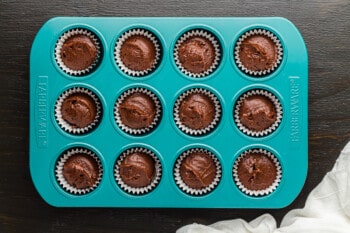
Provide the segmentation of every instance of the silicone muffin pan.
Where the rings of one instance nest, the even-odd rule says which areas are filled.
[[[297,28],[287,19],[276,17],[248,18],[234,18],[184,17],[180,18],[154,17],[145,18],[101,17],[57,17],[46,22],[35,37],[30,54],[30,171],[34,185],[44,200],[51,205],[59,207],[151,207],[192,208],[281,208],[290,204],[300,192],[306,179],[308,162],[308,60],[306,46]]]

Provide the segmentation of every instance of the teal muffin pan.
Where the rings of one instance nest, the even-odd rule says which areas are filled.
[[[297,28],[287,19],[276,17],[227,18],[203,17],[57,17],[45,22],[33,41],[30,58],[30,172],[37,191],[48,204],[59,207],[140,207],[193,208],[281,208],[290,204],[300,192],[306,179],[308,163],[308,62],[306,46]],[[243,166],[251,174],[248,183],[261,182],[262,176],[271,181],[264,188],[247,185],[239,172]],[[141,98],[144,102],[140,108],[151,115],[142,117],[126,106],[135,104]],[[134,184],[136,178],[123,178],[123,173],[129,173],[140,168],[139,178],[148,184]],[[73,111],[64,105],[68,102],[81,110],[67,117],[64,112]],[[127,167],[128,156],[134,153],[142,154],[141,158],[130,158],[129,164],[136,161],[137,167]],[[258,112],[262,109],[273,112],[270,123]],[[76,45],[70,40],[75,34],[86,38],[79,42],[88,46]],[[187,175],[203,186],[199,188],[185,180]],[[259,160],[262,156],[272,164],[260,167]],[[186,110],[201,116],[197,119],[185,114]],[[244,165],[244,155],[256,154]],[[193,153],[201,156],[190,161],[185,160]],[[250,105],[254,108],[249,114],[242,111]],[[130,38],[142,41],[136,46]],[[273,48],[273,54],[260,46]],[[200,46],[198,51],[194,50],[193,44]],[[79,156],[77,165],[72,159]],[[184,163],[191,167],[186,172]],[[195,170],[202,167],[208,170],[202,171]],[[200,40],[190,42],[194,37]],[[74,172],[81,176],[74,178]],[[266,67],[262,69],[262,59]],[[266,100],[270,105],[263,106]]]

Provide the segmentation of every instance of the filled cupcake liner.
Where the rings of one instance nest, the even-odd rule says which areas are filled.
[[[237,65],[243,72],[252,76],[263,76],[271,73],[278,67],[282,60],[283,56],[283,50],[282,45],[279,39],[271,32],[267,30],[263,29],[253,29],[246,32],[240,37],[236,43],[234,51],[234,58]],[[264,70],[259,71],[255,71],[251,70],[244,66],[244,65],[241,61],[239,55],[241,45],[243,41],[253,35],[262,35],[266,36],[272,40],[275,44],[277,49],[277,58],[275,62],[271,68]]]
[[[141,88],[140,87],[136,88],[133,88],[129,89],[121,94],[118,98],[115,104],[114,111],[114,115],[115,121],[119,128],[123,131],[129,134],[134,135],[142,135],[147,133],[151,131],[159,124],[161,117],[162,111],[162,107],[159,99],[156,94],[155,94],[151,91],[145,88]],[[128,126],[123,123],[119,110],[119,105],[122,104],[126,97],[130,96],[131,95],[135,93],[141,93],[145,94],[150,97],[153,101],[155,105],[156,109],[156,112],[154,118],[152,122],[148,127],[144,128],[135,129]]]
[[[240,131],[249,136],[256,137],[261,137],[266,136],[270,134],[276,130],[280,124],[282,120],[283,112],[282,106],[280,102],[276,96],[268,91],[260,89],[255,89],[257,90],[252,90],[247,92],[240,96],[240,97],[236,103],[234,111],[234,119],[236,124]],[[255,95],[257,95],[264,96],[268,98],[269,98],[275,107],[276,111],[276,120],[271,126],[264,130],[260,131],[255,131],[248,128],[244,125],[242,123],[240,119],[240,109],[243,102],[245,98]]]
[[[157,155],[150,150],[145,148],[139,147],[135,147],[126,150],[119,156],[115,164],[114,169],[114,177],[116,182],[121,189],[126,192],[133,195],[142,195],[148,193],[156,188],[160,181],[162,174],[162,168],[161,163]],[[144,187],[133,187],[125,183],[121,177],[120,174],[119,168],[122,162],[128,155],[132,154],[134,153],[143,153],[148,155],[154,160],[155,164],[155,174],[150,184]]]
[[[177,99],[174,106],[173,113],[174,119],[177,126],[181,131],[189,135],[196,136],[200,136],[208,133],[215,129],[219,122],[221,117],[222,110],[220,102],[218,98],[218,97],[208,90],[201,88],[195,88],[188,90],[181,94]],[[179,111],[180,105],[185,98],[190,95],[195,93],[199,93],[204,94],[210,98],[214,104],[215,106],[215,115],[213,120],[207,127],[200,129],[193,129],[185,125],[181,122],[180,115]]]
[[[181,72],[190,77],[197,78],[201,78],[207,76],[213,72],[215,71],[215,70],[219,65],[221,58],[221,50],[219,42],[217,38],[211,33],[205,30],[201,29],[195,29],[187,32],[182,35],[177,41],[175,45],[174,52],[174,60],[176,65],[180,70]],[[190,38],[197,36],[205,38],[211,42],[215,50],[215,58],[212,65],[205,71],[200,73],[194,73],[189,71],[185,68],[182,65],[179,58],[178,51],[180,45]]]
[[[62,189],[69,193],[76,195],[83,195],[88,193],[96,189],[100,183],[102,179],[103,171],[102,163],[101,162],[97,155],[92,151],[85,148],[81,148],[77,147],[78,148],[73,148],[68,150],[62,154],[56,163],[55,170],[55,176],[58,183]],[[63,175],[63,169],[65,162],[72,156],[77,154],[82,154],[90,156],[97,162],[99,169],[99,173],[98,178],[94,185],[92,187],[81,189],[75,187],[69,184],[66,180]]]
[[[99,99],[96,94],[95,94],[90,90],[86,88],[80,87],[73,87],[63,92],[59,97],[56,102],[55,107],[55,117],[56,121],[60,127],[61,128],[68,133],[78,135],[87,133],[96,127],[100,121],[102,116],[102,105]],[[63,103],[65,99],[71,95],[77,93],[81,93],[86,94],[92,98],[94,100],[96,108],[96,116],[93,122],[87,126],[82,128],[77,127],[73,127],[70,123],[64,120],[62,116],[61,109]]]
[[[146,75],[150,73],[155,70],[160,62],[161,54],[161,45],[157,37],[151,32],[147,30],[140,28],[136,28],[127,31],[123,33],[117,41],[115,47],[114,55],[115,61],[120,70],[126,74],[130,76],[137,77],[141,77]],[[143,36],[147,38],[154,44],[155,48],[156,55],[155,60],[152,66],[152,67],[149,68],[141,71],[133,70],[127,67],[123,62],[120,56],[120,51],[123,44],[128,38],[132,37],[133,36]]]
[[[242,192],[250,196],[264,196],[270,194],[276,190],[280,183],[282,178],[282,169],[279,161],[274,154],[267,150],[260,148],[256,148],[254,149],[250,149],[242,153],[235,161],[233,168],[233,178],[236,185]],[[238,165],[245,155],[252,154],[262,154],[266,156],[272,160],[276,167],[276,177],[273,183],[268,187],[264,189],[258,190],[251,190],[244,186],[240,180],[238,174],[238,170],[237,172]]]
[[[86,29],[79,28],[75,28],[67,31],[62,35],[61,36],[56,43],[55,52],[55,59],[57,63],[58,66],[66,73],[73,76],[81,76],[85,75],[89,73],[97,66],[101,59],[101,43],[100,41],[95,34],[90,31]],[[64,46],[65,41],[71,37],[77,35],[85,35],[91,38],[95,45],[97,50],[97,55],[95,60],[94,63],[85,69],[81,70],[74,70],[66,66],[63,61],[60,54],[63,44]]]
[[[208,150],[201,148],[192,148],[182,153],[176,161],[175,164],[173,174],[174,172],[174,177],[176,185],[184,192],[191,195],[196,196],[201,196],[206,194],[214,190],[219,183],[221,179],[222,174],[222,170],[220,162],[216,156],[211,152]],[[195,189],[188,186],[183,180],[180,174],[180,168],[182,163],[185,158],[191,154],[196,152],[203,153],[205,153],[211,157],[211,158],[214,162],[216,166],[216,175],[212,183],[208,186],[204,188],[200,189]]]

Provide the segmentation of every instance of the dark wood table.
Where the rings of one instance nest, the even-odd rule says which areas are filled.
[[[288,211],[295,208],[302,208],[309,193],[332,167],[339,153],[350,137],[350,48],[349,44],[350,32],[350,4],[349,0],[325,1],[265,1],[213,1],[204,0],[200,1],[164,1],[160,0],[142,1],[137,0],[127,1],[78,1],[74,4],[66,1],[12,1],[2,0],[0,4],[0,94],[1,98],[0,107],[0,233],[23,232],[47,233],[62,232],[68,233],[73,232],[173,232],[181,226],[194,222],[208,224],[224,219],[241,218],[249,221],[266,212],[271,213],[279,222]],[[29,57],[31,45],[35,35],[43,23],[52,16],[70,16],[247,16],[280,16],[288,18],[299,28],[306,42],[309,54],[309,172],[304,188],[298,197],[290,206],[280,209],[169,209],[87,208],[54,208],[44,202],[34,188],[29,172],[29,135]]]

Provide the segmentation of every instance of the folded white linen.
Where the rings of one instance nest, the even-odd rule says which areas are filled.
[[[304,208],[292,210],[285,215],[278,229],[275,220],[270,214],[265,214],[249,222],[239,219],[220,221],[207,226],[195,223],[184,226],[177,230],[177,233],[350,233],[350,143],[349,141],[340,154],[334,166],[331,171],[327,173],[321,182],[309,195],[306,201]]]

